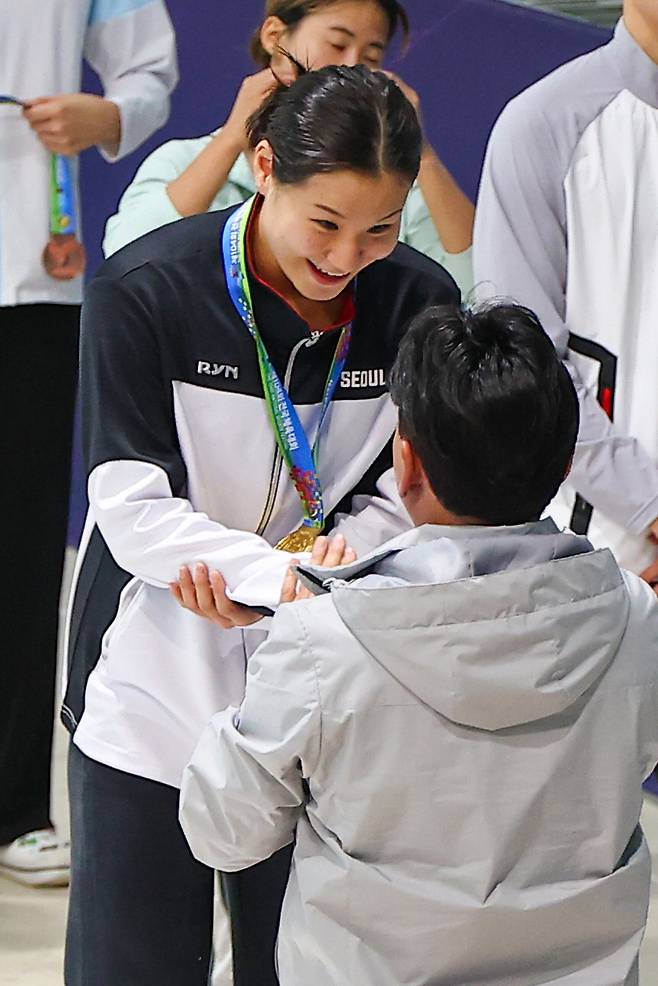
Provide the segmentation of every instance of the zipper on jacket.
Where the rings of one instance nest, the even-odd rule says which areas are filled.
[[[255,533],[262,537],[272,516],[283,466],[283,460],[278,443],[275,439],[275,450],[270,477],[270,482],[266,500],[260,520]],[[304,347],[309,348],[315,344],[323,333],[319,332],[312,332],[310,338],[300,340],[294,347],[289,356],[283,382],[285,389],[289,391],[292,374],[297,354]]]

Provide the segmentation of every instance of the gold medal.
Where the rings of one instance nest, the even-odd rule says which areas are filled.
[[[277,544],[275,548],[292,553],[297,553],[310,552],[317,538],[321,533],[321,528],[304,524],[283,538]]]
[[[48,275],[59,280],[70,280],[82,274],[85,268],[86,258],[84,247],[73,233],[53,233],[43,252],[43,264]]]

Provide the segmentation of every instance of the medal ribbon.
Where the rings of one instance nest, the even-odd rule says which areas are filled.
[[[231,300],[255,342],[264,392],[271,421],[278,445],[301,501],[304,514],[304,526],[321,531],[324,525],[324,510],[321,486],[317,470],[316,452],[322,424],[337,386],[348,355],[352,328],[351,322],[343,327],[326,381],[316,439],[312,449],[293,403],[270,359],[255,320],[246,263],[246,236],[249,219],[256,200],[254,196],[237,209],[228,220],[224,229],[222,243],[225,274]]]
[[[50,229],[51,235],[62,234],[70,234],[77,237],[78,231],[77,226],[73,172],[73,163],[71,158],[57,154],[51,154],[50,181]]]

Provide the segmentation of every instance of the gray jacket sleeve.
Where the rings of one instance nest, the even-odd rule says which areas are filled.
[[[636,439],[618,433],[596,401],[596,395],[587,389],[569,358],[568,339],[570,330],[588,338],[588,326],[568,326],[565,320],[567,268],[567,234],[563,183],[582,120],[570,120],[571,133],[559,127],[560,120],[549,119],[545,113],[559,103],[559,93],[549,89],[550,99],[541,99],[531,90],[509,103],[492,132],[487,151],[477,206],[474,242],[474,269],[478,297],[508,297],[535,311],[572,375],[581,405],[581,426],[570,482],[591,504],[635,534],[642,534],[658,516],[658,468]]]
[[[292,841],[304,800],[304,778],[309,778],[320,753],[320,711],[314,666],[309,653],[306,629],[296,614],[296,604],[287,604],[277,612],[270,636],[249,661],[245,696],[241,709],[230,708],[215,716],[204,732],[183,777],[180,804],[180,822],[195,857],[207,865],[230,873],[262,861]]]

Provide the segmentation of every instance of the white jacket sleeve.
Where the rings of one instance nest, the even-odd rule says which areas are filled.
[[[304,626],[297,614],[297,604],[283,606],[274,619],[270,636],[249,661],[245,697],[240,711],[231,708],[213,717],[200,740],[182,779],[180,806],[180,822],[195,857],[213,868],[231,872],[256,864],[291,842],[305,800],[304,781],[312,775],[320,753],[321,717],[316,677]]]
[[[133,0],[128,4],[120,0],[92,0],[84,47],[84,56],[101,80],[105,97],[118,105],[121,119],[121,139],[116,155],[110,155],[102,148],[98,148],[107,160],[117,160],[134,150],[168,119],[169,111],[169,96],[178,81],[175,36],[165,3],[161,0]]]
[[[282,582],[291,560],[288,553],[273,549],[264,539],[248,531],[233,530],[195,509],[186,495],[187,474],[178,441],[170,384],[162,377],[157,306],[134,284],[101,276],[90,283],[83,308],[81,354],[81,396],[84,450],[89,473],[88,492],[94,519],[117,563],[125,570],[151,584],[165,588],[177,578],[181,565],[202,561],[222,572],[234,597],[245,604],[275,608],[279,601]]]
[[[474,241],[474,271],[478,297],[506,297],[530,307],[538,316],[571,373],[580,400],[581,420],[578,444],[569,482],[594,506],[632,532],[640,535],[658,516],[658,467],[635,439],[619,434],[595,399],[596,395],[587,389],[569,359],[568,340],[570,331],[588,337],[587,326],[568,326],[565,320],[567,263],[567,240],[563,181],[568,163],[560,134],[534,103],[528,104],[528,93],[508,104],[493,130],[488,146],[477,205]]]

